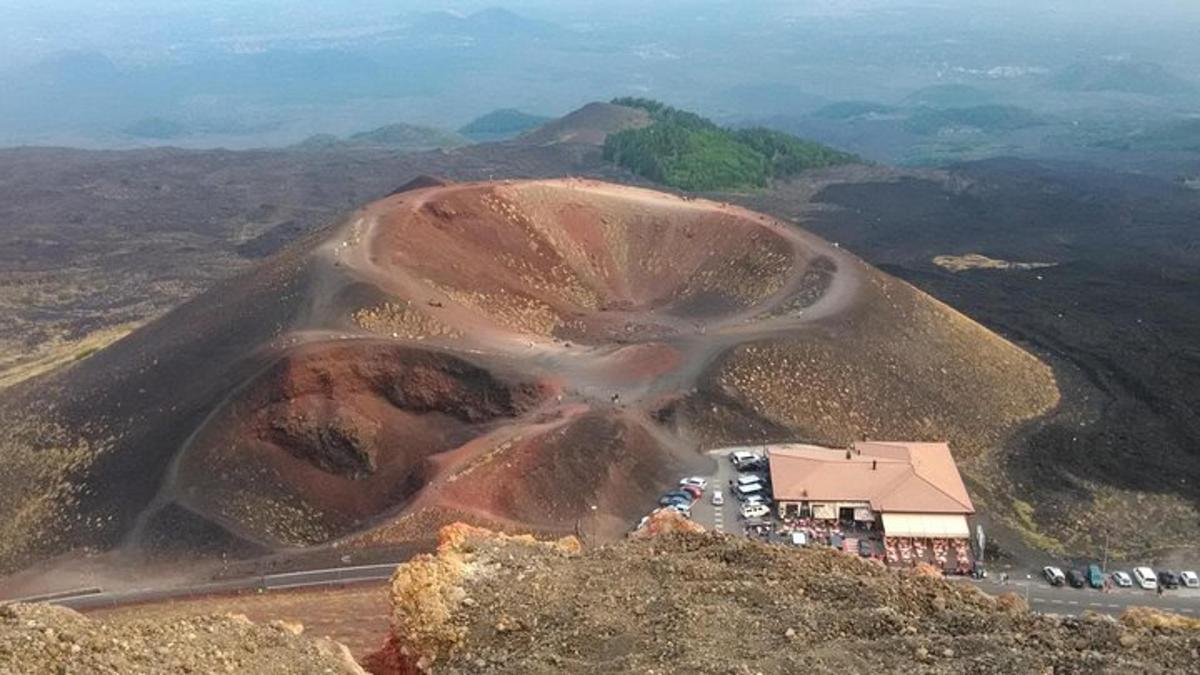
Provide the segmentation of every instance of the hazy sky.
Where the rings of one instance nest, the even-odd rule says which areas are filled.
[[[717,115],[812,104],[805,97],[897,100],[913,90],[951,78],[987,79],[990,72],[1049,74],[1074,63],[1116,58],[1151,62],[1187,79],[1200,71],[1200,0],[535,0],[456,0],[442,4],[401,0],[0,0],[0,142],[55,142],[59,138],[30,134],[119,130],[146,117],[162,117],[229,126],[278,128],[281,139],[314,132],[339,132],[397,120],[452,127],[497,107],[520,107],[543,114],[558,114],[589,100],[629,94],[656,96]],[[552,38],[526,37],[508,41],[494,32],[470,36],[404,29],[421,13],[442,10],[466,14],[496,5],[557,26]],[[782,85],[764,99],[728,91],[741,85]],[[4,85],[24,92],[5,99]]]
[[[176,42],[266,31],[313,31],[365,25],[409,13],[442,9],[466,12],[497,5],[563,22],[579,21],[617,23],[651,15],[685,17],[704,13],[731,21],[771,20],[787,14],[796,17],[868,17],[872,14],[906,12],[925,21],[943,19],[947,26],[992,24],[998,27],[1059,27],[1067,40],[1071,31],[1112,30],[1115,40],[1145,38],[1148,42],[1113,46],[1129,49],[1152,46],[1148,37],[1156,34],[1177,35],[1200,28],[1200,3],[1195,0],[928,0],[659,0],[649,4],[643,0],[457,0],[440,4],[406,0],[147,0],[3,0],[0,4],[0,55],[9,66],[63,49],[106,49],[128,52],[161,48]]]

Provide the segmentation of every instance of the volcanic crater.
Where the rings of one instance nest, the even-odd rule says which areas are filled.
[[[58,528],[59,536],[29,536],[0,555],[8,569],[80,546],[153,549],[171,533],[223,531],[244,550],[276,550],[333,543],[348,547],[432,540],[438,525],[458,518],[502,528],[617,536],[683,471],[703,470],[712,460],[701,451],[716,443],[752,443],[781,437],[839,444],[866,435],[952,441],[967,465],[1013,429],[1057,404],[1058,392],[1049,367],[960,314],[791,224],[725,204],[579,179],[449,184],[429,180],[378,201],[67,371],[33,382],[15,398],[32,415],[39,397],[56,399],[40,419],[107,439],[105,449],[64,471],[16,475],[32,495],[71,485],[77,497],[37,515],[38,533]],[[144,399],[172,401],[154,414],[131,419],[128,412]],[[110,516],[101,528],[76,527],[81,516]],[[37,448],[38,436],[26,430],[13,442]],[[180,527],[181,512],[206,526]],[[122,419],[122,423],[85,427],[83,421]]]

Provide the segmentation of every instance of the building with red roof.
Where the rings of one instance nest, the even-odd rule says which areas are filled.
[[[970,533],[966,517],[974,513],[974,507],[946,442],[858,442],[846,450],[811,445],[787,444],[768,446],[767,451],[773,495],[781,516],[797,515],[819,519],[853,521],[880,525],[887,536],[956,539],[969,538]]]

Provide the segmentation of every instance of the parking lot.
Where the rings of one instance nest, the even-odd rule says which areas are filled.
[[[1130,606],[1141,606],[1152,607],[1200,618],[1200,589],[1179,589],[1167,590],[1160,596],[1154,591],[1131,588],[1116,588],[1106,591],[1089,588],[1057,587],[1051,586],[1036,574],[1031,572],[1029,578],[1011,579],[1003,584],[997,576],[984,580],[964,580],[976,584],[983,590],[991,594],[1010,592],[1024,597],[1033,610],[1053,614],[1077,614],[1088,611],[1117,615]]]
[[[774,533],[773,527],[770,537],[747,530],[747,522],[771,523],[773,519],[769,514],[766,518],[748,521],[739,514],[743,504],[733,492],[732,486],[739,476],[745,476],[751,474],[739,472],[728,459],[729,449],[715,450],[710,453],[715,459],[715,473],[701,477],[709,482],[702,498],[692,506],[691,516],[694,521],[709,530],[740,535],[757,536],[774,541],[782,541],[783,537]],[[720,490],[723,503],[718,506],[713,504],[713,492]],[[765,471],[757,473],[765,476]]]
[[[702,476],[708,480],[708,487],[703,496],[692,508],[692,519],[707,529],[720,532],[728,532],[736,534],[745,534],[738,512],[740,504],[729,488],[729,482],[735,479],[738,473],[723,454],[715,450],[716,473],[709,476]],[[714,490],[720,490],[725,502],[720,506],[715,506],[711,503]]]
[[[1031,570],[1027,573],[1013,574],[1003,582],[997,573],[986,579],[978,580],[967,577],[947,577],[975,584],[988,593],[1012,592],[1024,597],[1034,611],[1057,614],[1075,614],[1090,611],[1117,615],[1129,606],[1149,606],[1200,618],[1200,589],[1184,588],[1165,590],[1162,595],[1152,590],[1113,587],[1106,590],[1090,588],[1074,588],[1069,585],[1051,586],[1041,575],[1039,570]],[[730,484],[740,475],[726,456],[728,450],[713,451],[715,468],[713,475],[701,476],[708,483],[701,498],[692,505],[691,518],[708,530],[746,536],[745,521],[739,514],[741,503],[731,491]],[[717,490],[721,492],[724,503],[718,506],[712,504],[713,493]]]

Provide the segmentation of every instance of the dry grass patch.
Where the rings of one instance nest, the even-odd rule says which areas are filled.
[[[104,348],[127,335],[140,326],[142,322],[130,322],[93,331],[77,339],[73,339],[57,336],[40,344],[30,351],[18,351],[10,346],[10,353],[0,355],[0,389],[10,387],[20,382],[51,371],[65,365],[79,361]]]

